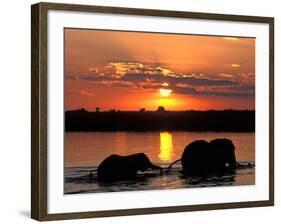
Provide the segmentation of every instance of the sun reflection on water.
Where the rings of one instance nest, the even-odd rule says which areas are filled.
[[[168,132],[160,132],[160,150],[159,155],[158,155],[161,161],[171,161],[173,154],[173,141],[172,134]]]

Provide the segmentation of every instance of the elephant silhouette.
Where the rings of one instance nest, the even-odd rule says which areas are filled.
[[[238,163],[236,161],[235,151],[235,147],[232,141],[228,139],[224,138],[225,139],[215,139],[209,142],[202,140],[197,140],[193,142],[186,146],[182,155],[181,158],[175,161],[167,168],[167,173],[171,169],[174,164],[180,161],[182,166],[182,171],[184,174],[199,175],[203,175],[213,173],[229,171],[233,171]]]
[[[111,155],[102,161],[100,165],[98,166],[97,171],[97,176],[99,181],[104,182],[113,182],[123,180],[133,179],[136,178],[136,174],[139,170],[143,172],[149,169],[156,169],[160,170],[160,174],[162,174],[162,168],[151,163],[148,157],[143,153],[136,153],[138,154],[134,154],[126,156],[117,155],[115,154]]]

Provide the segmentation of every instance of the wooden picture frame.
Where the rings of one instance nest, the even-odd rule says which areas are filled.
[[[32,30],[31,35],[32,44],[31,49],[31,56],[32,62],[31,66],[32,88],[31,96],[32,140],[31,155],[32,153],[31,176],[31,197],[31,217],[39,221],[88,218],[116,216],[150,214],[207,210],[269,206],[274,206],[274,18],[268,17],[230,15],[176,11],[168,11],[132,8],[124,8],[82,5],[47,3],[39,3],[31,6],[31,26]],[[50,10],[58,11],[79,12],[95,13],[112,14],[159,17],[172,18],[179,18],[198,19],[216,21],[241,22],[268,24],[269,28],[269,92],[269,184],[268,182],[269,191],[268,200],[247,201],[228,203],[201,204],[195,205],[172,206],[143,208],[117,209],[117,210],[52,213],[48,213],[48,129],[47,131],[48,121],[47,117],[48,109],[48,98],[47,100],[48,84],[47,66],[48,58],[47,52],[48,46],[48,35],[47,31],[48,23],[47,15]]]

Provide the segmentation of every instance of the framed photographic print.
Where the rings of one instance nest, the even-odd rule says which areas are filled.
[[[271,206],[274,202],[274,18],[262,17],[141,9],[47,3],[32,4],[32,176],[32,218],[42,221],[51,220],[178,212],[233,208]]]

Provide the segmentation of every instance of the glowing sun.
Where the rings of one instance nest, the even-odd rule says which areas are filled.
[[[164,89],[160,88],[159,91],[159,93],[163,96],[167,97],[171,95],[172,91],[171,89]]]

